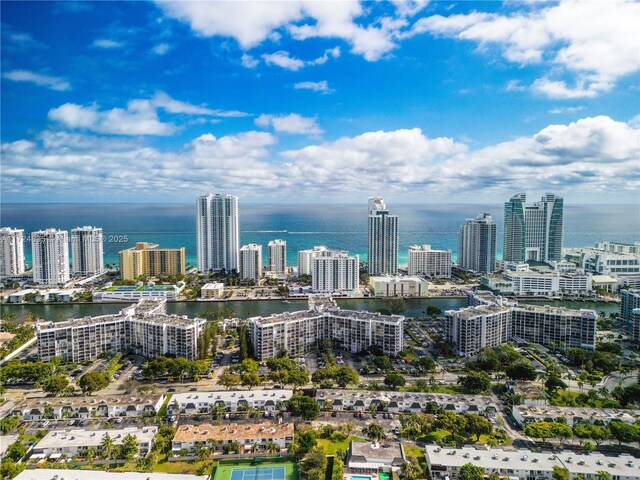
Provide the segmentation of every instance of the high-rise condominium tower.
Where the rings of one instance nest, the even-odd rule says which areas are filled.
[[[252,279],[257,283],[260,279],[262,271],[262,245],[254,244],[243,245],[240,251],[240,264],[239,271],[241,280],[247,278]]]
[[[461,268],[477,272],[488,273],[495,271],[496,244],[496,224],[492,221],[492,217],[487,213],[481,213],[474,219],[468,219],[465,224],[460,227],[459,235],[458,263]]]
[[[197,218],[196,222],[198,265],[199,270],[205,272],[224,269],[228,272],[238,269],[239,247],[239,212],[237,196],[216,194],[209,194],[197,197]]]
[[[24,230],[5,227],[0,229],[0,276],[11,276],[23,274],[25,269],[23,244],[24,240]]]
[[[269,271],[277,273],[285,273],[286,269],[286,241],[277,239],[269,242],[268,245],[268,263]]]
[[[526,196],[523,192],[511,198],[505,205],[505,226],[503,252],[503,260],[508,261],[519,262],[531,260],[538,261],[558,261],[562,259],[563,228],[563,198],[549,192],[539,201],[530,206],[525,206]]]
[[[48,286],[55,286],[68,282],[70,278],[69,263],[68,232],[51,228],[44,230],[38,231],[31,233],[33,272],[33,279],[35,283]]]
[[[72,273],[76,275],[89,276],[99,274],[104,271],[103,252],[103,233],[102,228],[87,226],[75,228],[71,230]]]
[[[389,274],[397,274],[398,233],[398,217],[394,215],[390,215],[386,207],[382,197],[370,197],[368,201],[369,216],[368,219],[368,263],[370,275]]]

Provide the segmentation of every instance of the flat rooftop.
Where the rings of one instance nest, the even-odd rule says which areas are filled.
[[[568,469],[572,477],[579,474],[585,475],[594,474],[601,470],[606,471],[614,477],[618,476],[630,479],[640,479],[639,459],[629,455],[613,456],[607,456],[598,453],[584,454],[577,454],[571,451],[563,451],[559,453],[539,453],[528,450],[506,451],[498,448],[494,449],[476,449],[472,447],[465,447],[460,449],[448,448],[443,448],[433,445],[429,445],[425,447],[428,464],[435,466],[459,467],[467,463],[471,463],[484,469],[488,475],[495,470],[512,470],[527,471],[531,470],[549,472],[553,470],[553,466],[560,466]]]
[[[439,404],[455,404],[474,405],[486,407],[495,405],[491,397],[479,395],[449,394],[414,392],[371,391],[334,389],[318,389],[315,396],[316,400],[329,400],[333,401],[338,400],[350,402],[360,400],[370,402],[375,400],[387,402],[418,402],[420,403],[435,402]]]
[[[206,423],[198,425],[181,425],[179,426],[173,439],[174,442],[185,442],[189,443],[198,442],[205,442],[210,439],[223,440],[260,440],[276,438],[294,438],[294,424],[291,422],[280,423],[264,422],[252,424],[238,424],[214,425]]]
[[[49,405],[53,408],[60,408],[66,406],[71,406],[75,408],[84,406],[90,408],[94,408],[100,405],[155,405],[164,398],[162,394],[154,395],[111,395],[89,396],[67,397],[50,397],[30,399],[15,406],[12,410],[28,410],[37,409],[44,411],[45,405]]]
[[[560,406],[542,406],[518,405],[513,407],[519,414],[525,418],[531,418],[538,419],[562,417],[582,418],[591,421],[597,419],[603,419],[610,420],[615,419],[630,423],[634,423],[636,419],[640,419],[640,410],[609,408],[562,407]]]
[[[209,475],[176,474],[139,472],[106,472],[98,470],[42,469],[36,469],[34,470],[26,470],[20,473],[14,480],[209,480]]]
[[[363,311],[345,310],[335,307],[323,309],[323,311],[311,310],[274,314],[267,317],[251,317],[249,321],[263,325],[282,323],[323,317],[328,318],[339,318],[366,321],[378,321],[394,323],[398,324],[403,321],[405,317],[401,315],[385,315],[378,313],[374,313]]]
[[[215,403],[216,401],[233,402],[237,402],[241,400],[248,400],[254,402],[271,400],[275,402],[289,400],[293,394],[293,390],[253,390],[249,391],[211,391],[197,392],[179,393],[175,394],[171,397],[170,404],[176,403],[180,405],[191,403]]]
[[[401,444],[398,442],[384,442],[380,443],[365,441],[352,441],[350,452],[352,456],[363,457],[366,459],[372,458],[381,459],[403,459],[403,454]]]
[[[49,432],[34,448],[36,450],[53,449],[88,446],[99,446],[105,434],[109,434],[116,445],[121,444],[125,436],[130,434],[136,436],[138,443],[150,443],[157,432],[158,428],[154,426],[146,427],[128,427],[121,429],[89,430],[80,429],[64,430],[54,430]]]

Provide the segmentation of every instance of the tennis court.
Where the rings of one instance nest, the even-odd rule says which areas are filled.
[[[257,468],[234,468],[231,475],[231,480],[285,480],[285,467],[259,467]]]
[[[214,478],[216,480],[298,480],[298,472],[297,465],[294,458],[290,457],[279,458],[249,459],[251,458],[221,459],[217,466]]]

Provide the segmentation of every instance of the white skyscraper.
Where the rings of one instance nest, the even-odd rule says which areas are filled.
[[[211,270],[220,270],[224,268],[227,272],[238,269],[239,245],[239,218],[238,197],[229,195],[209,194],[197,197],[197,218],[196,222],[197,242],[198,269],[203,272],[207,272]]]
[[[382,197],[370,197],[368,201],[369,216],[368,219],[368,263],[370,275],[389,274],[397,274],[398,233],[398,217],[394,215],[390,215]]]
[[[459,233],[458,264],[461,268],[477,272],[488,273],[495,271],[496,246],[496,225],[488,213],[480,213],[476,219],[468,219],[465,224],[460,227]]]
[[[329,254],[332,252],[325,246],[316,246],[312,249],[304,250],[298,252],[298,275],[312,275],[313,271],[313,260],[316,256],[320,256]]]
[[[262,245],[254,244],[243,245],[240,249],[240,266],[239,271],[241,280],[249,278],[254,280],[257,284],[261,276],[262,270]]]
[[[285,273],[286,269],[286,241],[278,239],[268,242],[268,263],[269,271],[277,273]]]
[[[313,266],[312,271],[312,291],[318,293],[327,293],[343,291],[349,291],[358,289],[359,281],[359,255],[349,256],[348,252],[328,251],[321,255],[313,257],[312,262]]]
[[[104,271],[103,252],[103,233],[102,228],[87,226],[75,228],[71,230],[72,271],[73,275],[90,276],[102,273]]]
[[[70,278],[69,267],[69,259],[68,236],[67,231],[62,231],[51,228],[44,230],[38,231],[31,233],[33,272],[33,279],[35,283],[47,286],[55,286],[68,282]]]
[[[24,230],[5,227],[0,229],[0,276],[12,276],[24,273],[25,267],[23,246],[24,238]]]

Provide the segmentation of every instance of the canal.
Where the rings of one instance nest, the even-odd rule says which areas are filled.
[[[193,317],[197,316],[208,310],[222,310],[226,308],[232,308],[236,317],[243,318],[260,315],[265,316],[275,313],[307,309],[307,300],[293,300],[289,303],[284,303],[280,300],[243,300],[241,301],[213,302],[172,302],[167,304],[168,313]],[[116,313],[129,304],[119,303],[78,303],[74,304],[64,303],[53,304],[1,305],[2,314],[9,313],[15,313],[18,319],[23,319],[29,314],[45,320],[59,321],[74,318],[80,318],[86,316],[95,316]],[[467,306],[467,298],[431,298],[427,299],[405,299],[406,308],[405,315],[410,317],[423,315],[429,305],[437,306],[442,310],[458,309]],[[619,311],[619,303],[560,301],[536,302],[520,302],[541,305],[547,305],[577,309],[592,309],[599,313],[603,312],[607,314]],[[387,300],[370,298],[360,298],[356,299],[337,299],[338,305],[344,309],[375,311],[379,309],[389,309],[391,303]]]

